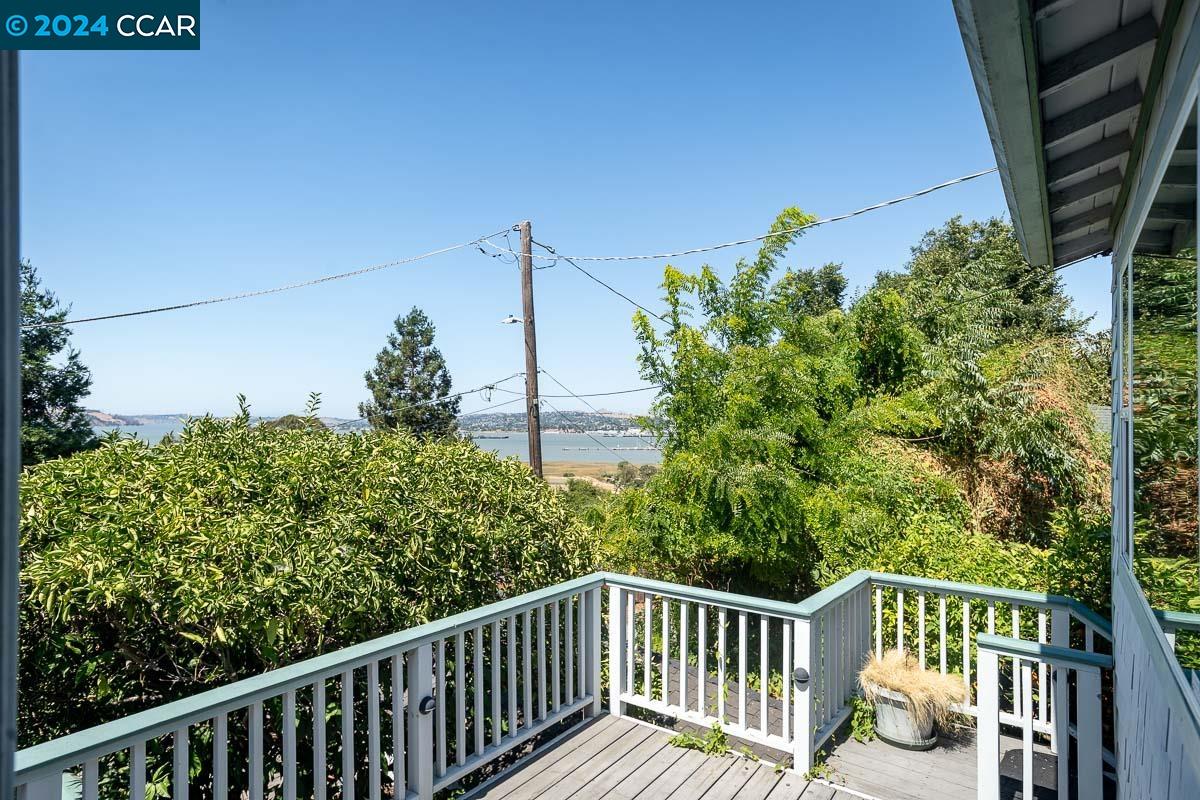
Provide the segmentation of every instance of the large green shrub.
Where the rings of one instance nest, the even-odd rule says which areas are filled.
[[[340,435],[315,425],[291,429],[251,425],[246,414],[230,420],[194,419],[176,441],[153,447],[134,439],[108,439],[100,449],[36,466],[23,476],[21,667],[22,746],[324,652],[556,582],[592,569],[588,536],[546,485],[515,460],[500,460],[465,441],[422,443],[405,434],[376,432]]]

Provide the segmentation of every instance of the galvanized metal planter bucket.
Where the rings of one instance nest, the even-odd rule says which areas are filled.
[[[874,730],[880,739],[893,745],[912,750],[929,750],[937,744],[937,737],[933,730],[934,724],[931,719],[924,728],[917,729],[909,712],[907,696],[902,693],[872,685],[872,694],[876,697]]]

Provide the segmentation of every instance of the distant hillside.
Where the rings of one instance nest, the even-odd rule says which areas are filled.
[[[155,415],[151,414],[129,415],[116,414],[93,409],[85,409],[84,413],[90,418],[92,426],[120,426],[124,427],[166,423],[173,423],[186,421],[192,415],[186,414],[165,414]]]
[[[597,413],[589,411],[568,411],[560,413],[543,408],[541,420],[543,430],[549,432],[557,430],[572,431],[612,431],[617,432],[640,427],[637,418],[633,415],[613,412]],[[527,429],[526,416],[524,412],[476,414],[459,418],[459,429],[465,432],[490,431],[523,431]]]
[[[636,415],[614,412],[568,411],[560,413],[545,408],[542,413],[542,427],[545,432],[564,431],[599,431],[618,432],[640,428]],[[94,427],[131,427],[166,424],[181,424],[196,414],[120,414],[87,408],[85,412]],[[499,431],[526,431],[526,416],[524,412],[476,414],[459,418],[459,429],[464,432]],[[321,422],[329,427],[344,431],[361,430],[369,427],[365,420],[328,417],[320,417]],[[277,417],[257,417],[256,421],[270,421]]]

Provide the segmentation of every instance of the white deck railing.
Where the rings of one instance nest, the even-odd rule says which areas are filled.
[[[796,604],[601,572],[312,659],[20,751],[15,765],[19,800],[60,800],[68,793],[92,800],[123,786],[131,800],[146,800],[148,776],[159,793],[185,800],[193,787],[205,796],[298,797],[381,800],[384,794],[426,800],[571,717],[602,712],[602,648],[607,634],[610,712],[621,715],[638,708],[705,725],[719,723],[731,735],[791,753],[796,771],[810,770],[820,749],[849,715],[860,668],[869,651],[898,646],[915,653],[923,666],[947,672],[961,665],[968,700],[961,709],[991,724],[993,706],[1006,692],[1011,702],[995,708],[995,722],[1049,735],[1056,746],[1071,730],[1054,710],[1068,707],[1067,682],[1045,679],[1054,660],[1017,659],[1007,690],[993,652],[976,646],[976,639],[996,632],[998,612],[1006,617],[1016,644],[1088,654],[1111,637],[1105,621],[1069,598],[862,571]]]
[[[1016,718],[1022,735],[1022,797],[1034,798],[1034,711],[1033,674],[1049,670],[1056,710],[1054,724],[1058,749],[1056,786],[1058,799],[1103,797],[1103,771],[1101,670],[1112,670],[1112,656],[1036,643],[1008,637],[980,634],[978,638],[979,672],[977,715],[977,795],[980,800],[999,800],[1001,795],[1000,750],[1000,724]],[[1006,700],[1001,690],[1000,667],[1002,661],[1012,661],[1013,690]],[[1070,770],[1073,749],[1075,770]]]
[[[103,784],[126,783],[130,800],[146,800],[148,774],[166,773],[164,789],[174,800],[185,800],[193,787],[212,797],[244,796],[261,800],[267,786],[276,797],[354,800],[356,792],[380,800],[386,786],[391,797],[428,798],[576,712],[600,713],[601,577],[595,574],[282,668],[20,751],[15,759],[18,800],[60,800],[65,792],[96,800]],[[199,775],[193,774],[191,751],[196,741],[211,741]],[[327,704],[337,697],[336,725],[328,722]],[[299,763],[301,750],[311,757],[310,763]]]

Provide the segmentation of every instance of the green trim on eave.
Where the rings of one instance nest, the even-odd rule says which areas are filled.
[[[1055,262],[1054,244],[1048,197],[1049,193],[1046,177],[1046,162],[1038,78],[1039,74],[1035,30],[1031,13],[1032,3],[1019,2],[1019,15],[1026,65],[1026,74],[1031,121],[1035,141],[1036,163],[1040,193],[1040,200],[1043,231],[1048,257],[1048,266],[1053,267]]]
[[[981,650],[985,649],[994,651],[1007,656],[1014,656],[1025,659],[1042,661],[1058,666],[1090,666],[1110,670],[1113,666],[1113,657],[1108,655],[1044,644],[1037,642],[979,632],[976,636],[976,643]]]
[[[1150,119],[1161,88],[1168,55],[1174,39],[1184,0],[1167,0],[1154,52],[1145,90],[1138,114],[1138,122],[1121,187],[1113,204],[1114,212],[1110,218],[1109,231],[1115,243],[1133,185],[1133,179],[1138,174],[1137,166],[1142,156],[1148,134]],[[1163,38],[1168,31],[1171,36]]]

